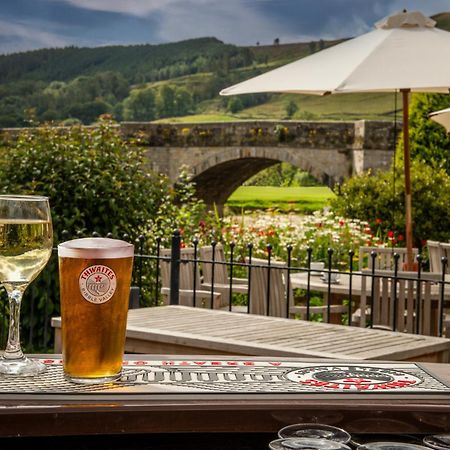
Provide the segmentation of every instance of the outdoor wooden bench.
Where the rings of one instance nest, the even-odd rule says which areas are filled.
[[[281,356],[373,360],[449,362],[450,340],[442,338],[314,322],[198,308],[171,305],[165,306],[129,310],[125,351],[133,353],[242,355],[265,356]],[[61,352],[61,318],[52,318],[52,325],[55,329],[55,352]]]

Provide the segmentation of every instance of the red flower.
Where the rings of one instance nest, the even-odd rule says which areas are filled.
[[[375,221],[376,224],[381,224],[382,223],[382,219],[378,218],[376,218]]]
[[[400,241],[403,241],[404,240],[404,236],[401,234],[399,234],[397,238],[399,242]]]
[[[343,220],[339,220],[339,224],[340,226],[344,226],[345,225],[345,221]]]
[[[390,230],[387,232],[387,237],[390,239],[394,238],[394,232]]]

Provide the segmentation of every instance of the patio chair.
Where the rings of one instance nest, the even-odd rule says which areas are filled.
[[[441,259],[444,255],[444,251],[442,247],[440,242],[437,241],[427,240],[427,246],[426,244],[428,250],[429,260],[430,272],[442,273],[442,264]]]
[[[230,285],[232,293],[237,293],[248,294],[248,279],[240,278],[233,277],[231,280],[228,273],[224,249],[220,243],[214,246],[199,247],[199,254],[202,261],[203,286],[213,290],[222,294],[222,306],[228,306],[230,299]],[[213,278],[214,273],[214,286],[212,286]],[[214,265],[212,262],[214,259]]]
[[[182,248],[180,251],[180,269],[179,292],[179,304],[186,306],[194,306],[194,296],[196,307],[211,308],[211,290],[202,285],[200,276],[199,267],[194,261],[194,248]],[[168,305],[170,293],[170,281],[171,263],[169,259],[160,259],[161,286],[161,293],[163,297],[163,303]],[[221,296],[220,292],[213,291],[213,308],[220,308]],[[170,258],[171,254],[171,249],[161,249],[160,255],[164,258]],[[195,296],[194,295],[194,276],[195,278]]]
[[[372,269],[372,259],[371,254],[374,250],[377,254],[375,262],[375,270],[394,270],[395,264],[394,253],[400,254],[398,270],[402,270],[403,263],[406,263],[407,257],[407,249],[398,247],[394,248],[371,247],[367,246],[363,246],[359,248],[359,271],[366,269]],[[413,257],[416,258],[418,254],[418,249],[413,247]]]
[[[268,294],[270,299],[269,315],[277,317],[286,317],[287,313],[286,302],[289,296],[289,308],[288,314],[290,318],[294,318],[297,314],[302,319],[306,319],[307,309],[307,305],[294,305],[294,295],[291,282],[289,285],[289,295],[287,293],[287,279],[288,271],[285,263],[271,260],[270,271],[269,270],[268,261],[263,259],[252,258],[251,265],[250,310],[251,314],[267,315]],[[323,314],[323,320],[328,322],[328,309],[327,305],[316,306],[310,305],[310,314]],[[330,313],[345,313],[347,308],[343,305],[330,305]],[[248,264],[248,257],[245,262]]]
[[[420,287],[418,291],[417,272],[398,272],[395,279],[393,271],[377,270],[372,281],[373,287],[366,281],[372,277],[372,270],[363,270],[363,286],[360,304],[360,326],[367,327],[373,318],[372,328],[376,328],[393,330],[403,332],[437,336],[439,323],[438,310],[439,288],[437,284],[439,280],[439,274],[425,273],[421,275]],[[369,300],[373,292],[373,303]],[[370,311],[373,304],[373,317]],[[394,328],[394,315],[396,323]]]

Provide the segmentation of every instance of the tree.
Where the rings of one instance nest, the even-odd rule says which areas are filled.
[[[286,113],[286,114],[289,119],[293,117],[294,115],[298,110],[298,106],[296,102],[292,100],[290,100],[286,105],[285,109]]]
[[[443,128],[431,121],[428,117],[430,111],[448,106],[448,96],[437,94],[414,94],[410,107],[411,180],[412,190],[412,215],[414,238],[417,246],[423,240],[430,239],[445,241],[450,238],[450,166],[447,155],[450,148],[450,141]],[[341,187],[341,193],[333,203],[333,207],[338,214],[369,221],[382,220],[384,230],[389,229],[400,234],[405,234],[404,197],[403,139],[401,136],[396,151],[396,164],[386,173],[366,174],[349,179]]]
[[[110,112],[111,108],[109,104],[104,101],[100,99],[96,99],[96,100],[84,103],[78,103],[68,107],[65,111],[65,116],[67,117],[76,118],[82,121],[83,124],[90,124],[96,121],[97,118],[101,115]]]
[[[429,119],[429,113],[438,110],[446,108],[450,106],[449,96],[442,94],[414,94],[410,106],[410,118],[409,122],[410,140],[410,148],[411,158],[418,159],[424,163],[433,167],[443,167],[449,175],[450,173],[450,138],[443,127]],[[403,139],[401,139],[397,151],[397,162],[403,165]]]
[[[237,96],[233,97],[228,100],[227,109],[233,114],[234,114],[242,110],[244,107],[243,103],[240,97],[235,97]]]
[[[278,37],[274,39],[273,44],[274,45],[278,45],[280,44],[280,40]]]
[[[126,98],[123,103],[123,116],[125,120],[136,121],[150,121],[155,119],[156,115],[156,103],[154,90],[150,88],[138,89],[132,91],[129,97]]]
[[[165,84],[159,89],[158,94],[156,98],[156,113],[158,117],[169,117],[174,115],[175,105],[175,94],[174,90],[169,86]]]
[[[188,114],[192,110],[193,104],[192,96],[188,90],[184,88],[178,88],[175,93],[175,100],[174,98],[175,108],[174,115],[182,116]]]

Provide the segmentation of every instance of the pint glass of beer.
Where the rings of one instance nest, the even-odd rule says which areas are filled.
[[[118,379],[121,373],[125,341],[126,325],[134,250],[134,246],[124,241],[104,238],[85,238],[64,242],[58,246],[62,328],[63,365],[66,378],[74,382],[87,384],[102,383]]]

